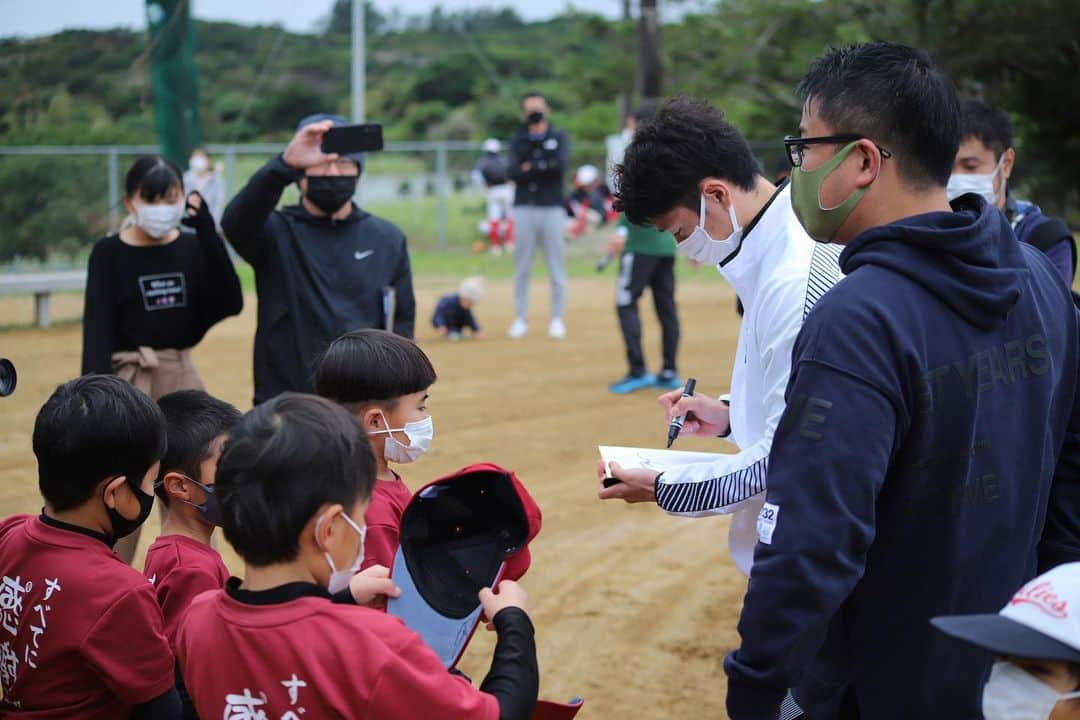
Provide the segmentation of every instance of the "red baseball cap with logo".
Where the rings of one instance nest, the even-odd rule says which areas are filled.
[[[1032,580],[1021,588],[998,614],[944,616],[932,619],[931,623],[940,630],[951,636],[989,650],[996,654],[1032,659],[1051,660],[1080,663],[1080,561],[1060,565]]]
[[[474,464],[430,483],[416,492],[402,514],[399,545],[390,575],[403,594],[389,601],[387,611],[423,637],[449,668],[456,664],[478,624],[481,608],[477,592],[484,587],[494,587],[500,579],[519,579],[527,570],[531,561],[527,545],[540,531],[542,517],[538,506],[514,473],[492,463]]]

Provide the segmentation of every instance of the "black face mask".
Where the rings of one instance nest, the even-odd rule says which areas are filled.
[[[314,205],[327,214],[333,214],[349,201],[355,192],[359,176],[354,175],[346,176],[308,176],[306,196]]]
[[[541,111],[534,111],[529,113],[526,119],[528,124],[536,124],[541,122],[546,118],[545,114]]]
[[[130,480],[125,480],[138,501],[140,509],[136,519],[129,519],[120,514],[117,510],[106,505],[106,510],[113,529],[110,537],[113,542],[133,533],[145,522],[152,510],[155,495],[145,493],[134,483]]]

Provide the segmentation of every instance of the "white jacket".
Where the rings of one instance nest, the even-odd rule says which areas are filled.
[[[838,259],[842,246],[817,244],[804,231],[791,208],[789,185],[782,187],[744,233],[740,245],[717,267],[739,295],[745,310],[736,353],[730,393],[730,434],[725,438],[740,448],[737,454],[719,456],[715,461],[681,466],[666,470],[656,484],[657,504],[668,513],[690,517],[734,513],[729,534],[729,548],[736,566],[748,576],[757,539],[756,519],[764,498],[768,459],[774,434],[785,407],[785,391],[789,378],[793,345],[804,319],[817,300],[840,279]]]

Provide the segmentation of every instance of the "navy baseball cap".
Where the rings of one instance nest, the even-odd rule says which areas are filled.
[[[428,484],[414,495],[402,514],[399,544],[390,575],[403,594],[388,601],[387,612],[399,618],[411,629],[421,635],[448,668],[456,664],[477,626],[482,608],[477,593],[484,587],[494,587],[500,579],[520,577],[528,566],[527,545],[540,530],[540,509],[513,473],[497,465],[484,463],[470,466]]]
[[[297,128],[299,130],[309,125],[326,120],[330,120],[333,127],[341,127],[349,124],[347,120],[341,115],[325,113],[316,113],[305,117],[299,121]],[[342,155],[351,159],[357,163],[359,170],[363,171],[365,157],[365,153],[347,153]]]
[[[999,613],[947,616],[932,618],[931,623],[944,633],[997,654],[1022,658],[1080,663],[1080,561],[1061,565],[1037,577],[1022,587]]]

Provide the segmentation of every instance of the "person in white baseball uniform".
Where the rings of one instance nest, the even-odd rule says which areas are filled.
[[[1080,561],[1060,565],[1026,583],[998,613],[943,616],[932,618],[931,624],[948,635],[994,655],[995,662],[982,692],[982,712],[987,720],[1080,720],[1080,612]]]
[[[652,121],[641,124],[616,171],[618,204],[631,222],[652,225],[675,236],[678,250],[696,262],[715,266],[734,288],[745,308],[729,395],[718,399],[702,393],[681,400],[681,389],[660,396],[667,420],[687,412],[682,434],[724,438],[738,447],[739,453],[719,456],[715,461],[682,466],[662,473],[647,469],[624,469],[612,463],[611,475],[622,482],[599,490],[600,499],[621,499],[631,502],[655,501],[667,513],[691,517],[732,514],[728,545],[737,568],[749,576],[757,540],[756,521],[763,502],[771,442],[784,409],[793,343],[812,305],[840,278],[837,246],[813,243],[793,213],[788,184],[773,185],[761,175],[747,142],[715,107],[681,96],[666,103]]]

